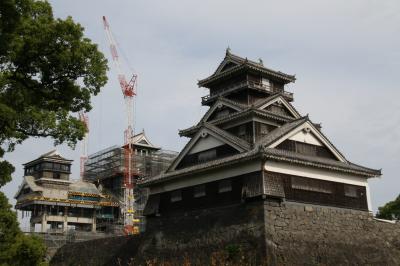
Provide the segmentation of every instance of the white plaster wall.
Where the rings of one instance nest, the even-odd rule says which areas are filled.
[[[220,146],[224,144],[223,142],[217,139],[210,135],[206,135],[208,136],[204,138],[200,138],[194,145],[191,149],[189,153],[190,154],[191,154],[214,148]]]
[[[323,144],[311,133],[304,132],[303,129],[296,134],[289,138],[291,140],[305,143],[319,146],[323,146]]]

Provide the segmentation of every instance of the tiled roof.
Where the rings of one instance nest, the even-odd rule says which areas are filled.
[[[381,176],[381,170],[377,170],[368,168],[351,163],[347,163],[319,157],[305,155],[289,151],[281,150],[273,148],[263,148],[260,146],[257,147],[247,152],[216,160],[188,167],[142,180],[138,182],[140,185],[147,186],[153,184],[170,180],[176,178],[189,175],[195,173],[200,173],[206,171],[240,162],[244,162],[258,158],[262,158],[271,160],[284,161],[291,163],[332,170],[369,177]]]
[[[288,82],[293,82],[296,80],[295,76],[286,74],[282,72],[273,70],[265,67],[264,68],[263,64],[252,61],[233,54],[229,52],[226,56],[224,60],[229,60],[238,64],[238,65],[231,68],[225,71],[218,73],[213,74],[209,77],[199,81],[198,84],[200,86],[204,86],[208,83],[243,69],[251,69],[279,78]]]
[[[212,169],[218,168],[224,166],[230,165],[238,162],[242,162],[254,159],[261,156],[263,154],[257,149],[253,149],[253,150],[231,156],[220,159],[215,160],[192,166],[173,171],[171,172],[163,173],[159,175],[151,177],[138,181],[138,184],[146,186],[156,183],[162,182],[173,179],[179,177],[194,173],[194,172],[198,173]]]
[[[304,122],[309,121],[315,128],[315,125],[309,120],[308,116],[306,116],[286,124],[272,131],[264,138],[259,141],[259,143],[261,143],[265,146],[267,146],[271,144],[280,137],[284,136],[286,134],[296,127]],[[320,129],[316,128],[318,131],[329,144],[334,148],[336,152],[340,154],[340,156],[346,160],[345,157],[322,132]]]
[[[288,133],[295,128],[308,120],[308,117],[303,117],[296,120],[287,123],[275,129],[270,132],[263,138],[258,141],[257,144],[265,146],[267,146],[271,144],[278,139]]]
[[[263,104],[267,103],[272,100],[282,95],[280,94],[282,93],[276,92],[278,93],[275,93],[266,98],[260,99],[256,101],[253,105],[254,107],[258,108],[262,106]]]
[[[282,96],[283,99],[285,99],[284,95],[282,93],[278,92],[264,99],[262,99],[258,101],[254,104],[254,107],[259,108],[265,104],[279,97],[280,96]],[[300,114],[293,105],[285,100],[298,115],[300,115]]]
[[[99,195],[101,194],[95,185],[95,184],[80,180],[73,183],[69,186],[69,191],[74,192],[88,193],[91,194]]]
[[[283,150],[272,148],[264,148],[264,154],[265,158],[274,160],[285,161],[292,163],[310,166],[314,167],[323,168],[345,172],[367,176],[372,177],[381,175],[381,170],[377,170],[365,167],[352,163],[338,161],[336,160],[319,157],[306,155],[290,151]]]
[[[217,134],[245,149],[245,151],[239,154],[176,170],[140,181],[140,183],[146,186],[166,180],[201,172],[239,162],[253,159],[259,157],[259,159],[275,160],[288,162],[293,164],[297,164],[353,174],[365,177],[373,177],[381,175],[381,170],[372,169],[349,162],[345,158],[340,152],[318,128],[316,128],[324,139],[343,159],[342,161],[314,156],[306,155],[290,151],[267,147],[298,127],[307,122],[314,126],[307,116],[296,119],[264,110],[257,109],[264,104],[280,96],[279,92],[269,97],[250,106],[242,105],[224,98],[220,98],[219,101],[231,102],[243,110],[208,122],[201,121],[198,125],[180,131],[180,135],[192,135],[202,128],[205,127]],[[268,133],[265,137],[261,139],[251,148],[251,144],[217,127],[217,125],[245,117],[249,115],[256,115],[276,119],[286,123]]]
[[[232,144],[233,144],[241,148],[242,150],[247,151],[251,149],[251,144],[246,141],[234,135],[211,124],[206,122],[203,122],[202,124],[198,126],[200,130],[204,128],[205,128],[214,133],[220,136]],[[181,152],[170,165],[166,172],[170,172],[177,160],[180,160],[180,156],[185,149],[190,145],[191,141],[189,141],[182,150]],[[196,133],[198,132],[197,130]]]
[[[153,145],[149,140],[145,134],[144,130],[140,133],[135,135],[131,138],[131,142],[133,145],[147,147],[147,148],[160,149],[160,148]]]
[[[240,112],[235,113],[207,122],[214,125],[219,125],[233,120],[242,118],[251,115],[256,115],[262,117],[274,119],[283,122],[287,122],[292,120],[295,118],[287,116],[278,114],[268,111],[264,110],[260,110],[253,107],[248,107],[247,109]],[[182,130],[179,131],[180,136],[189,136],[198,131],[200,127],[199,123],[198,125]]]
[[[207,122],[203,124],[204,126],[205,127],[219,135],[232,142],[236,144],[246,150],[249,150],[251,147],[250,143],[224,130],[220,129],[217,127]]]
[[[53,161],[58,161],[68,163],[72,162],[74,160],[70,160],[63,157],[62,156],[57,150],[52,150],[48,152],[44,154],[43,154],[36,159],[29,162],[22,164],[25,166],[29,166],[40,161],[46,160]]]
[[[247,105],[245,104],[240,103],[236,101],[223,97],[219,97],[218,99],[219,99],[223,102],[229,103],[238,107],[242,109],[248,108],[247,107]]]
[[[222,103],[227,103],[233,105],[242,110],[244,110],[249,107],[245,105],[229,99],[223,97],[219,97],[217,101],[211,106],[203,116],[199,122],[195,125],[186,129],[180,130],[179,131],[179,135],[182,136],[186,136],[186,132],[191,132],[194,128],[196,133],[197,129],[199,129],[202,123],[205,122],[206,119],[205,118],[209,116],[211,112],[215,111],[214,110],[214,106],[216,106]]]
[[[214,106],[216,106],[222,103],[226,103],[234,106],[241,110],[248,108],[248,106],[239,103],[225,98],[223,97],[219,97],[218,99],[209,109],[204,115],[203,117],[198,124],[198,125],[204,122],[205,118],[209,116],[212,111],[214,111]]]

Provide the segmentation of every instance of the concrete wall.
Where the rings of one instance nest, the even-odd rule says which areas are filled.
[[[400,265],[400,225],[376,221],[366,212],[285,202],[281,203],[273,200],[251,202],[211,209],[187,212],[173,217],[149,217],[147,232],[139,237],[125,237],[79,243],[65,246],[59,250],[50,265],[190,265],[386,265]]]

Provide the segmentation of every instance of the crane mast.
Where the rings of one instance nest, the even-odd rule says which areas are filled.
[[[84,171],[85,163],[88,157],[88,146],[89,126],[89,119],[87,113],[80,111],[79,114],[79,119],[85,126],[86,131],[84,137],[81,142],[81,147],[80,166],[80,179],[83,180],[84,176]]]
[[[135,203],[134,194],[134,175],[136,175],[133,170],[135,167],[133,157],[132,137],[134,136],[133,110],[134,96],[136,95],[137,75],[134,73],[128,82],[124,73],[123,73],[117,50],[116,42],[110,29],[109,23],[104,15],[103,18],[103,24],[110,47],[111,56],[117,71],[119,84],[124,98],[126,111],[127,127],[124,132],[124,173],[123,185],[124,205],[121,209],[124,221],[124,230],[126,234],[130,234],[134,233],[134,229],[133,224],[135,220],[134,217],[134,201]]]

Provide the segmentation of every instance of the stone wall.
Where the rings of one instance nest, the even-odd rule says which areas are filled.
[[[103,242],[99,240],[63,246],[51,260],[51,265],[190,265],[220,265],[228,263],[232,265],[261,265],[265,261],[264,220],[263,203],[259,201],[246,204],[240,204],[176,214],[170,217],[150,217],[147,222],[148,226],[145,234],[140,237],[125,237],[108,239]]]
[[[265,214],[266,241],[269,265],[400,265],[400,224],[392,224],[376,220],[368,212],[337,208],[286,202],[280,203],[267,200],[264,204]]]
[[[51,265],[400,265],[400,225],[377,221],[367,212],[286,202],[280,202],[269,199],[209,209],[176,214],[169,217],[153,217],[149,219],[146,233],[138,237],[124,237],[99,240],[67,245],[60,249],[51,261]]]

